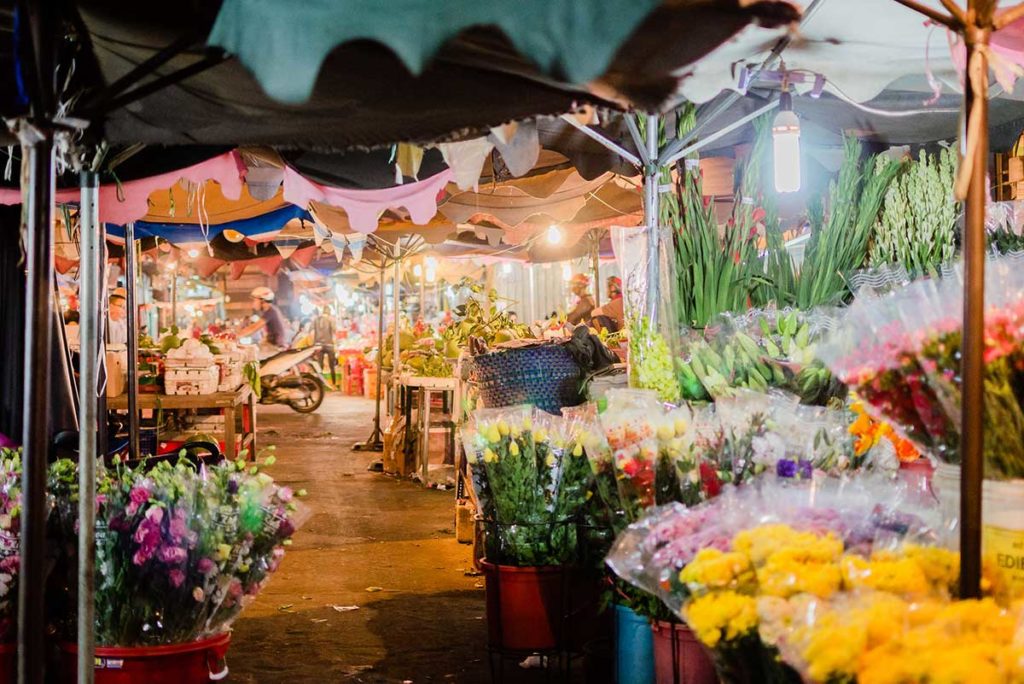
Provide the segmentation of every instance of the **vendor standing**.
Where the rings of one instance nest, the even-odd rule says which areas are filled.
[[[108,316],[107,341],[112,344],[128,344],[128,323],[127,294],[125,288],[120,287],[113,290],[109,299]]]
[[[589,277],[581,273],[574,275],[570,281],[572,293],[576,298],[575,308],[567,315],[567,322],[573,325],[577,325],[588,321],[596,305],[594,300],[589,291]]]
[[[601,327],[611,332],[616,332],[622,329],[624,324],[624,310],[621,279],[616,276],[612,276],[607,279],[607,290],[609,301],[592,312],[592,316],[595,323],[600,322]]]
[[[284,316],[274,303],[275,293],[267,287],[257,287],[250,294],[253,304],[253,309],[260,318],[238,332],[238,337],[248,337],[261,330],[265,332],[260,351],[265,355],[271,355],[288,346],[287,333],[287,328]]]

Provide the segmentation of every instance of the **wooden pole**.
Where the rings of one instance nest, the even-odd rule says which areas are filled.
[[[980,597],[982,526],[982,487],[984,471],[984,442],[983,423],[984,401],[984,311],[986,179],[988,164],[988,142],[987,63],[983,55],[989,40],[995,6],[995,0],[968,0],[967,14],[975,23],[964,28],[968,67],[965,82],[966,131],[973,131],[974,139],[968,141],[968,135],[961,136],[966,152],[973,155],[973,167],[965,203],[964,254],[965,282],[962,362],[961,505],[960,515],[961,535],[960,539],[961,559],[960,593],[962,598]],[[972,60],[980,60],[982,73],[979,82],[971,77]]]

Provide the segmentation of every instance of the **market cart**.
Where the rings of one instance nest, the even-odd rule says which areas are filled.
[[[198,395],[168,395],[160,393],[141,393],[138,398],[138,409],[143,410],[222,410],[224,418],[223,438],[225,457],[230,460],[237,458],[239,453],[236,447],[236,411],[241,411],[242,421],[241,450],[248,450],[249,459],[255,458],[256,448],[256,397],[249,385],[242,385],[237,390]],[[108,399],[108,408],[112,410],[125,410],[129,407],[127,394]]]

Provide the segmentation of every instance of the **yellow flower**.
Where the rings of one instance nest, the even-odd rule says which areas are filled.
[[[231,554],[232,547],[228,544],[219,544],[217,548],[216,557],[218,561],[224,561],[228,560]]]
[[[510,430],[509,425],[502,419],[497,422],[497,429],[500,435],[504,436],[509,434]]]
[[[837,563],[829,562],[799,562],[782,555],[770,558],[756,573],[760,594],[785,598],[803,593],[811,594],[823,598],[828,598],[840,589],[842,582],[842,574]]]
[[[498,459],[497,455],[488,447],[484,449],[483,459],[485,463],[495,463]]]
[[[763,565],[771,555],[784,551],[794,559],[822,562],[838,559],[842,551],[842,541],[832,533],[823,536],[810,532],[798,531],[784,524],[768,524],[740,532],[733,539],[732,548],[736,551],[746,554],[755,566]]]
[[[484,433],[484,436],[487,441],[493,444],[498,444],[501,440],[501,435],[499,430],[497,426],[492,424],[492,425],[488,427]]]
[[[707,589],[738,588],[751,587],[755,578],[749,559],[743,554],[734,552],[724,552],[715,548],[706,548],[699,551],[691,562],[684,567],[680,574],[680,579],[684,584]]]
[[[688,428],[687,423],[685,419],[681,418],[677,418],[674,423],[674,430],[676,436],[683,436]]]
[[[554,455],[549,453],[545,459],[545,465],[550,468],[554,467],[556,463],[556,459]]]
[[[710,648],[715,648],[721,642],[733,642],[753,632],[758,626],[757,604],[754,598],[731,591],[724,591],[707,594],[692,601],[685,609],[685,620],[702,642]]]
[[[530,431],[532,428],[532,419],[528,416],[524,416],[522,423],[522,427],[523,431]]]
[[[518,456],[520,453],[520,449],[516,441],[512,441],[509,445],[509,454],[512,456]]]
[[[666,442],[673,438],[675,434],[673,426],[668,424],[663,424],[658,426],[656,435],[659,441]]]
[[[546,442],[548,438],[547,431],[543,428],[536,428],[533,432],[534,443],[539,443]]]
[[[906,558],[888,558],[876,556],[869,561],[853,555],[847,555],[842,562],[842,573],[845,586],[849,589],[867,588],[907,596],[924,596],[928,594],[929,584],[925,574],[914,560]]]
[[[572,457],[581,457],[583,454],[583,449],[582,444],[577,442],[574,447],[572,451]]]

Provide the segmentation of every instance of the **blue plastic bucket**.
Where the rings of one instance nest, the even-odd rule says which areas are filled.
[[[618,684],[654,684],[655,678],[652,629],[649,622],[629,608],[621,605],[615,605],[616,631],[616,672]]]

